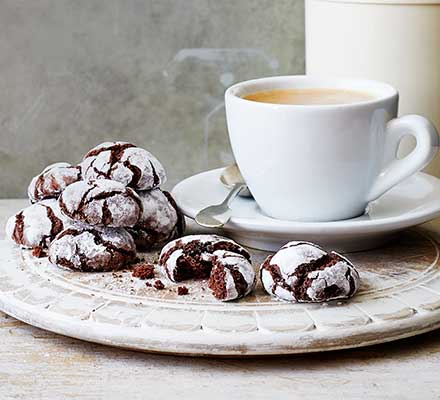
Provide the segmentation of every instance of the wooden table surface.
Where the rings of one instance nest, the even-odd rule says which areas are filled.
[[[436,331],[413,338],[366,348],[298,356],[245,359],[218,359],[179,357],[132,352],[80,341],[41,330],[25,324],[0,312],[0,399],[140,399],[201,398],[256,399],[288,398],[355,399],[361,398],[394,399],[440,399],[440,332]],[[4,238],[3,228],[7,217],[27,204],[27,200],[0,200],[0,239]],[[423,226],[430,230],[440,230],[440,218]]]

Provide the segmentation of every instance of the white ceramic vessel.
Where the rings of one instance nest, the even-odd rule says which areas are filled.
[[[256,201],[266,214],[276,219],[298,221],[333,221],[356,217],[364,213],[367,203],[377,198],[402,180],[420,170],[430,162],[437,151],[439,139],[436,130],[430,122],[422,117],[414,115],[397,118],[398,92],[391,86],[377,81],[324,78],[317,78],[306,76],[284,76],[258,79],[235,84],[225,92],[226,115],[230,139],[235,158],[243,176]],[[368,93],[372,98],[362,102],[343,104],[274,104],[248,100],[242,97],[262,90],[325,88],[350,90]],[[414,136],[417,146],[410,155],[403,159],[397,159],[396,155],[400,139],[406,135]]]
[[[226,234],[244,245],[263,250],[275,251],[290,240],[304,240],[318,243],[324,247],[345,252],[364,250],[383,245],[404,229],[426,222],[440,215],[440,180],[424,173],[419,173],[402,182],[370,205],[367,213],[360,217],[348,220],[331,222],[301,222],[276,220],[265,215],[253,199],[237,198],[232,204],[232,217],[223,229]],[[227,190],[219,181],[222,168],[199,174],[182,181],[173,189],[172,193],[182,211],[190,218],[194,218],[198,211],[209,205],[218,203],[226,196]]]
[[[306,70],[309,75],[341,76],[372,79],[376,79],[390,83],[400,92],[399,109],[401,115],[416,113],[431,119],[436,126],[440,125],[440,0],[306,0]],[[436,157],[435,161],[426,169],[440,177],[440,158]],[[404,153],[411,147],[411,141],[406,141]]]

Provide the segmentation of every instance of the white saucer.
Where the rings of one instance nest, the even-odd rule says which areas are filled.
[[[277,220],[264,215],[253,199],[238,197],[231,205],[233,212],[232,217],[223,229],[228,236],[243,244],[253,248],[270,251],[276,251],[285,243],[292,240],[304,240],[318,243],[327,248],[345,252],[358,251],[380,246],[404,229],[426,222],[440,215],[440,180],[424,173],[417,173],[392,189],[380,198],[370,204],[366,214],[355,219],[331,222],[298,222]],[[222,169],[217,169],[198,174],[184,180],[175,186],[172,193],[183,213],[193,219],[198,211],[207,206],[219,203],[224,199],[228,191],[221,183],[219,179]]]

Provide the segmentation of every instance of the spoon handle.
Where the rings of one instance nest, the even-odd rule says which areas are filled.
[[[242,190],[247,187],[245,183],[235,183],[232,188],[224,200],[221,204],[222,205],[224,205],[229,206],[231,202],[235,199],[240,192]]]
[[[232,213],[229,205],[246,186],[244,183],[237,183],[233,185],[228,194],[222,203],[215,205],[209,206],[199,211],[195,217],[195,220],[199,225],[210,228],[218,228],[223,226],[230,218]]]

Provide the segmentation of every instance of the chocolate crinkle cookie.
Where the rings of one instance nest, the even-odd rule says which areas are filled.
[[[142,205],[141,200],[134,190],[126,187],[119,182],[103,179],[92,182],[80,181],[72,184],[63,191],[59,198],[59,205],[62,212],[73,220],[82,222],[96,226],[119,227],[132,227],[138,222],[142,213]]]
[[[159,263],[164,267],[169,278],[175,282],[193,278],[205,278],[209,277],[213,265],[212,262],[214,252],[218,250],[225,250],[242,256],[250,261],[250,254],[242,247],[230,239],[215,235],[189,235],[172,241],[162,248],[159,259]]]
[[[57,236],[51,243],[49,247],[49,258],[50,262],[59,266],[81,271],[94,272],[115,270],[133,261],[136,256],[136,251],[134,242],[130,234],[123,228],[116,229],[92,227],[78,224],[62,231]]]
[[[33,178],[30,183],[28,189],[28,195],[31,203],[35,203],[41,200],[51,198],[57,198],[64,189],[71,184],[81,179],[81,172],[80,167],[71,165],[63,162],[59,162],[48,166],[38,175]]]
[[[69,225],[68,219],[60,213],[57,200],[53,199],[48,199],[32,205],[20,211],[8,219],[6,226],[6,235],[11,239],[21,246],[27,248],[33,248],[37,247],[46,248],[59,232]]]
[[[240,254],[223,250],[218,250],[213,253],[212,262],[212,268],[208,284],[214,296],[221,301],[228,301],[238,299],[243,297],[250,293],[254,288],[256,283],[256,275],[253,267],[248,258]]]
[[[129,143],[123,142],[104,142],[91,150],[86,154],[81,164],[82,175],[85,180],[90,181],[100,179],[110,179],[121,183],[137,190],[148,190],[157,187],[166,181],[166,175],[163,167],[159,160],[146,150]]]
[[[141,199],[143,210],[141,217],[137,223],[133,228],[128,229],[132,235],[139,251],[146,251],[163,243],[181,236],[185,228],[185,223],[184,216],[178,210],[176,203],[169,193],[158,189],[154,189],[150,191],[142,191],[137,193]]]
[[[349,260],[335,252],[328,253],[314,243],[294,241],[286,244],[276,253],[266,258],[260,269],[260,276],[264,288],[270,295],[283,300],[295,302],[321,302],[352,297],[358,289],[360,281],[358,273]]]

